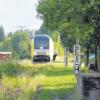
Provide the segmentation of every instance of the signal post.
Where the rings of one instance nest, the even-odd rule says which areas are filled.
[[[78,75],[80,71],[80,45],[74,45],[74,66],[75,74]]]

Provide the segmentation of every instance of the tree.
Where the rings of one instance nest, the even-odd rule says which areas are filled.
[[[51,35],[49,31],[46,27],[46,25],[45,27],[43,23],[42,25],[38,31],[36,31],[36,34],[44,34]]]
[[[44,25],[47,26],[48,29],[53,30],[59,31],[63,45],[65,46],[63,47],[70,47],[76,43],[74,42],[78,42],[78,39],[81,45],[82,43],[82,47],[86,48],[83,50],[86,50],[87,58],[88,60],[89,54],[89,53],[94,46],[95,48],[95,55],[99,55],[96,53],[100,51],[100,17],[100,1],[98,0],[41,0],[37,9],[38,12],[41,19],[42,18],[44,21]],[[94,39],[95,42],[93,43],[94,42],[90,43],[91,39]],[[92,33],[94,35],[91,37]],[[100,59],[100,57],[95,57],[98,58]],[[100,64],[95,64],[98,65]],[[98,47],[98,51],[97,49]],[[97,60],[96,61],[97,63]],[[87,63],[88,65],[88,62]]]
[[[93,26],[88,24],[89,23],[84,23],[84,16],[87,10],[87,8],[89,4],[89,0],[85,1],[81,0],[73,0],[75,1],[71,0],[41,0],[39,3],[39,5],[37,9],[38,13],[39,13],[38,15],[44,20],[44,24],[49,30],[58,31],[60,33],[61,37],[65,36],[66,33],[66,39],[65,37],[61,39],[62,41],[63,46],[66,47],[71,46],[68,41],[64,42],[66,40],[70,40],[70,42],[75,43],[73,45],[79,40],[81,44],[81,41],[84,42],[86,38],[89,34],[93,32]],[[74,42],[73,41],[74,39]]]
[[[89,2],[89,6],[87,8],[84,18],[84,22],[89,24],[90,25],[94,27],[94,29],[91,35],[90,34],[89,44],[87,45],[91,46],[90,50],[91,52],[91,50],[94,51],[95,55],[95,66],[98,71],[100,71],[100,65],[99,67],[100,63],[99,65],[100,59],[100,55],[99,57],[100,53],[99,54],[100,50],[100,1],[98,0],[92,0]]]
[[[4,40],[5,39],[5,35],[4,30],[2,24],[0,27],[0,42]]]
[[[41,19],[42,18],[44,20],[44,24],[49,30],[58,31],[60,34],[61,40],[64,47],[68,50],[68,49],[72,51],[72,48],[75,43],[79,40],[80,42],[84,40],[88,33],[89,34],[91,30],[92,32],[90,25],[89,27],[86,23],[85,25],[83,21],[83,16],[86,9],[85,7],[87,6],[83,5],[83,1],[82,3],[81,0],[73,0],[75,1],[69,0],[41,0],[39,3],[39,5],[37,9],[38,12]],[[82,37],[81,35],[82,33]]]
[[[29,32],[23,31],[22,32],[18,31],[14,33],[12,37],[12,42],[13,50],[22,58],[27,58],[25,57],[30,58],[31,54],[31,46],[30,39]]]

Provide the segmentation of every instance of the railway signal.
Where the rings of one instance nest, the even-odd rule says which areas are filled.
[[[79,74],[80,61],[80,45],[74,45],[74,66],[76,76],[78,74]]]

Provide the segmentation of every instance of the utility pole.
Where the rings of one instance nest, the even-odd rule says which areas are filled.
[[[78,75],[79,75],[80,71],[80,50],[79,39],[79,35],[80,29],[79,28],[81,25],[80,14],[80,10],[81,8],[79,4],[80,4],[80,1],[76,0],[74,7],[75,11],[76,23],[78,24],[75,24],[76,30],[75,29],[76,41],[76,45],[74,45],[74,66],[75,74]]]
[[[20,34],[20,58],[24,57],[23,56],[23,50],[21,45],[22,39],[22,34],[23,30],[27,27],[25,26],[19,26],[16,28],[19,28]]]

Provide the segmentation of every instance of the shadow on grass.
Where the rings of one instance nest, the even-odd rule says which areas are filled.
[[[75,83],[68,82],[70,83],[67,82],[65,83],[56,84],[56,87],[55,84],[43,85],[42,86],[42,87],[46,87],[51,88],[49,87],[56,88],[58,87],[59,89],[61,86],[65,87],[70,86],[71,87],[75,85]]]
[[[57,68],[51,67],[52,68],[48,68],[44,70],[44,74],[47,76],[59,76],[72,75],[73,73],[72,69],[70,68],[58,67]]]
[[[74,90],[74,88],[65,88],[59,89],[55,88],[57,89],[42,89],[39,94],[37,98],[39,98],[36,100],[69,100],[69,96],[73,94]],[[54,99],[57,98],[59,99]]]

